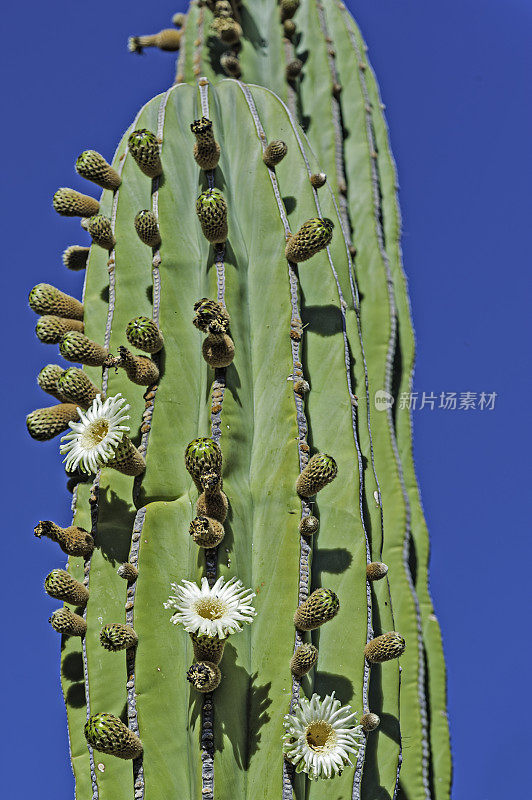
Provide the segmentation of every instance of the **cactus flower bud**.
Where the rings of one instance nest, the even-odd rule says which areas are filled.
[[[228,508],[228,502],[227,497],[224,492],[220,490],[220,476],[213,471],[210,473],[206,473],[206,475],[216,475],[217,487],[216,489],[205,488],[205,473],[201,475],[200,482],[204,487],[204,491],[200,495],[196,504],[196,515],[212,518],[222,523],[224,522],[227,516]]]
[[[67,398],[63,395],[58,386],[58,380],[64,372],[63,368],[55,364],[49,364],[41,369],[37,377],[37,381],[40,388],[48,394],[54,397],[60,402],[66,402]]]
[[[213,439],[205,437],[200,437],[190,442],[185,451],[185,465],[187,470],[193,479],[199,492],[202,492],[201,478],[204,473],[214,470],[219,475],[221,475],[222,467],[222,454],[218,445]]]
[[[296,79],[300,74],[302,70],[303,66],[302,61],[298,59],[294,59],[286,65],[286,77],[288,81],[292,81]]]
[[[296,32],[296,26],[292,19],[284,20],[283,27],[284,34],[287,39],[291,40]]]
[[[29,302],[30,308],[38,314],[47,315],[54,315],[58,317],[74,320],[83,320],[84,311],[83,304],[75,298],[64,293],[52,285],[44,283],[40,283],[33,287],[29,294]]]
[[[80,154],[76,162],[76,170],[80,176],[95,183],[105,189],[115,190],[121,185],[121,178],[117,172],[109,165],[102,155],[93,150],[86,150]]]
[[[62,216],[71,216],[90,217],[99,213],[99,203],[96,199],[69,188],[64,187],[57,190],[53,197],[53,205],[55,210]]]
[[[85,606],[89,598],[89,592],[85,586],[73,578],[67,571],[60,569],[53,569],[47,576],[44,583],[45,590],[50,597],[78,606]]]
[[[155,47],[163,51],[174,52],[180,49],[181,35],[181,31],[170,29],[165,29],[154,35],[139,36],[137,37],[129,37],[128,42],[128,48],[130,52],[141,54],[144,48]]]
[[[318,651],[316,647],[311,644],[301,644],[296,650],[290,662],[290,667],[291,671],[296,677],[300,678],[305,674],[309,672],[312,667],[316,664],[318,657]]]
[[[62,259],[65,266],[69,269],[75,271],[81,270],[86,268],[88,258],[90,251],[89,247],[74,245],[70,245],[63,253]]]
[[[313,456],[300,474],[296,484],[296,490],[299,496],[304,497],[309,497],[314,495],[322,489],[336,477],[337,473],[337,467],[336,463],[332,457],[326,454],[318,453]]]
[[[225,532],[222,524],[217,520],[203,516],[198,516],[190,522],[189,532],[195,542],[199,547],[206,548],[212,548],[217,547],[224,538]]]
[[[220,63],[226,75],[228,75],[235,78],[239,78],[241,75],[241,69],[240,62],[238,58],[234,53],[230,52],[225,52],[220,58]]]
[[[332,238],[332,233],[334,226],[333,222],[327,218],[312,218],[305,222],[296,234],[291,236],[285,248],[285,256],[288,261],[297,263],[309,259],[318,252],[328,246]]]
[[[78,368],[72,367],[63,372],[57,383],[60,392],[66,397],[69,402],[76,403],[85,409],[89,407],[100,391],[96,386],[82,370]]]
[[[220,16],[215,18],[211,24],[211,29],[214,35],[218,37],[224,44],[233,46],[239,43],[242,35],[242,29],[239,23],[234,19]]]
[[[283,160],[288,151],[286,143],[281,140],[273,140],[268,145],[263,153],[263,161],[269,168],[273,168]]]
[[[81,333],[73,331],[64,335],[59,344],[59,349],[62,356],[68,361],[80,363],[90,366],[99,366],[103,365],[107,358],[107,350]]]
[[[135,131],[129,136],[128,143],[128,148],[135,161],[143,173],[149,177],[153,178],[162,174],[162,165],[160,160],[159,143],[155,134],[145,129],[140,129]]]
[[[374,581],[379,580],[385,577],[388,571],[388,566],[381,562],[371,562],[367,564],[366,570],[367,580],[370,581]]]
[[[228,232],[227,221],[227,207],[226,202],[221,193],[218,189],[208,189],[200,194],[196,202],[196,211],[199,218],[203,234],[208,241],[214,244],[220,244],[226,241]]]
[[[204,693],[210,692],[216,689],[220,683],[221,679],[221,672],[219,668],[215,663],[207,661],[201,661],[192,665],[188,670],[186,674],[187,679],[194,687],[198,691]]]
[[[100,632],[100,643],[106,650],[115,652],[132,647],[137,645],[138,641],[138,636],[132,627],[124,624],[111,623],[104,626]]]
[[[380,723],[380,719],[378,715],[371,712],[369,712],[362,715],[360,719],[360,723],[365,734],[374,730],[378,727]]]
[[[55,631],[67,635],[84,637],[87,629],[87,624],[84,618],[73,612],[66,606],[57,610],[50,616],[49,621]]]
[[[371,663],[380,663],[400,657],[405,649],[406,644],[404,639],[398,632],[388,632],[369,641],[364,650],[364,654],[367,660]]]
[[[329,589],[319,588],[314,591],[298,608],[294,616],[294,622],[296,627],[301,630],[312,630],[321,626],[321,625],[335,617],[339,610],[339,600],[336,594]]]
[[[116,244],[116,240],[112,228],[111,220],[107,217],[99,214],[93,216],[88,220],[87,229],[92,239],[93,243],[107,250],[112,250]]]
[[[27,428],[30,435],[33,439],[40,441],[48,440],[67,430],[70,422],[79,419],[79,414],[76,405],[68,403],[61,403],[54,406],[37,409],[30,413],[26,419]]]
[[[84,727],[85,736],[89,745],[99,751],[124,759],[134,759],[141,755],[143,748],[139,737],[131,730],[117,717],[111,714],[101,713],[90,716]]]
[[[175,27],[180,28],[185,24],[186,18],[186,14],[182,13],[177,13],[173,15],[172,19],[172,23]]]
[[[70,331],[78,331],[82,333],[84,329],[84,325],[81,321],[73,319],[68,319],[52,315],[43,315],[37,322],[35,329],[36,335],[42,343],[55,344],[59,343],[64,334]]]
[[[228,312],[223,305],[215,301],[210,300],[207,298],[203,298],[194,304],[194,310],[197,314],[193,320],[193,325],[203,332],[208,333],[225,333],[229,327],[230,319]]]
[[[132,564],[127,562],[120,565],[117,571],[117,574],[124,579],[129,583],[133,583],[137,579],[138,575],[138,569]]]
[[[199,662],[203,661],[207,661],[218,665],[223,655],[226,640],[213,636],[191,632],[189,634],[192,641],[195,660]]]
[[[202,349],[203,357],[208,364],[214,368],[221,368],[229,366],[233,361],[235,353],[235,349],[233,341],[230,336],[224,333],[210,333],[203,342]]]
[[[140,316],[131,320],[126,327],[126,337],[129,343],[141,350],[148,353],[155,353],[160,351],[164,344],[163,338],[159,328],[153,320],[145,316]]]
[[[319,522],[318,518],[312,515],[301,518],[299,526],[299,532],[303,535],[307,536],[312,535],[318,531],[319,527]]]
[[[210,170],[215,169],[219,161],[220,153],[220,146],[215,140],[212,129],[212,121],[203,116],[202,118],[194,121],[190,126],[192,133],[196,136],[196,141],[194,145],[193,154],[197,164],[202,170]]]
[[[91,534],[83,528],[74,525],[64,528],[48,520],[39,522],[34,529],[34,533],[37,538],[44,536],[59,544],[62,551],[69,555],[87,558],[91,555],[94,549],[94,540]]]
[[[145,460],[140,452],[133,444],[128,436],[124,434],[114,453],[113,457],[106,462],[106,466],[114,468],[121,473],[131,477],[135,477],[141,474],[145,470],[146,466]]]
[[[300,0],[281,0],[280,7],[280,12],[281,22],[292,18],[295,14],[298,9],[300,4]]]
[[[143,243],[153,248],[158,248],[161,243],[161,239],[157,219],[152,211],[146,209],[139,211],[134,220],[134,224],[137,234]]]
[[[315,189],[320,188],[326,183],[327,177],[325,173],[313,173],[310,177],[311,184]]]
[[[107,366],[119,367],[124,369],[128,377],[133,383],[143,386],[149,386],[157,383],[159,376],[159,371],[157,366],[154,361],[144,356],[138,356],[134,355],[124,346],[118,347],[118,358],[110,357],[107,361]]]

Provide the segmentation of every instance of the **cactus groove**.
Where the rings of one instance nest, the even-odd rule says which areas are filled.
[[[104,187],[99,200],[62,188],[53,203],[62,215],[90,214],[91,249],[73,245],[64,256],[65,267],[86,270],[82,304],[46,283],[34,288],[29,303],[43,317],[38,336],[83,368],[48,364],[38,375],[41,388],[60,402],[43,416],[62,419],[52,432],[38,414],[27,421],[34,438],[49,438],[78,416],[73,402],[87,410],[97,393],[127,398],[131,441],[139,451],[129,476],[105,462],[86,482],[73,475],[72,523],[40,522],[34,532],[58,552],[70,553],[67,568],[80,607],[53,613],[51,626],[62,635],[61,674],[77,800],[160,800],[170,797],[210,800],[303,800],[449,800],[451,770],[441,640],[428,589],[428,540],[414,471],[409,413],[396,404],[383,413],[373,401],[380,389],[396,399],[412,382],[414,342],[401,254],[395,171],[379,94],[359,30],[339,0],[225,2],[193,1],[172,30],[130,39],[130,49],[179,49],[175,84],[140,109],[109,162],[90,150],[78,158],[78,174]],[[358,714],[357,745],[348,765],[330,780],[311,780],[283,756],[284,717],[313,695],[335,697]],[[205,579],[211,587],[235,577],[255,593],[252,623],[214,643],[170,623],[170,584]],[[215,455],[207,472],[195,473],[189,445],[202,436]]]

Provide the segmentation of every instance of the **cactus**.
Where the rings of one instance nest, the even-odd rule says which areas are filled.
[[[85,326],[61,333],[59,353],[84,369],[47,365],[39,375],[39,385],[61,403],[28,415],[31,436],[43,440],[69,430],[60,447],[69,470],[87,470],[93,481],[75,485],[72,527],[42,521],[35,530],[69,553],[67,572],[53,570],[45,588],[54,597],[83,606],[83,616],[64,609],[53,614],[52,627],[64,633],[61,660],[78,653],[84,664],[86,707],[70,705],[68,669],[62,674],[78,800],[172,797],[372,800],[376,796],[445,800],[449,797],[450,765],[441,641],[427,586],[428,543],[413,467],[408,410],[375,408],[374,393],[383,389],[393,400],[411,381],[413,338],[401,261],[395,173],[378,91],[358,29],[339,0],[213,2],[193,3],[174,31],[131,39],[129,48],[179,49],[176,84],[141,108],[110,164],[95,151],[85,151],[76,163],[80,175],[104,187],[100,201],[65,188],[53,198],[58,213],[83,216],[94,245],[69,247],[63,258],[68,269],[87,269],[83,304],[64,314],[67,295],[45,283],[46,308],[31,300],[36,312]],[[96,768],[97,750],[109,755],[103,771]],[[129,352],[126,343],[154,357]]]

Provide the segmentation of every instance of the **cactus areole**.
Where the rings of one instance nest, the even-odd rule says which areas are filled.
[[[28,410],[27,427],[34,440],[56,440],[73,494],[73,517],[51,522],[44,507],[35,522],[35,535],[58,559],[44,582],[46,593],[65,604],[51,615],[51,637],[61,633],[61,671],[77,800],[374,800],[378,797],[449,800],[451,770],[441,638],[428,589],[428,540],[413,467],[409,411],[375,409],[374,396],[383,390],[395,398],[410,387],[415,349],[400,248],[397,180],[379,93],[358,28],[340,0],[192,0],[187,13],[174,15],[175,28],[141,35],[130,30],[129,48],[136,53],[153,48],[178,52],[174,83],[139,109],[112,157],[71,141],[72,166],[87,183],[87,194],[64,187],[54,193],[53,207],[83,240],[63,252],[61,269],[85,271],[84,303],[62,291],[60,274],[44,274],[30,296],[44,357],[37,381],[47,396],[42,409]],[[83,664],[82,680],[71,664]]]

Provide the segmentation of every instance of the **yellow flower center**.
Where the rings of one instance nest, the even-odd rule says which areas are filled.
[[[195,610],[198,615],[205,619],[214,620],[223,617],[227,609],[226,604],[219,599],[215,598],[202,598],[195,605]]]
[[[83,434],[81,441],[81,446],[87,449],[94,448],[104,440],[109,430],[109,422],[105,419],[101,419],[93,422],[87,427]]]
[[[312,750],[320,752],[333,748],[336,744],[337,737],[332,725],[324,721],[316,721],[311,723],[306,730],[306,740],[308,745]]]

